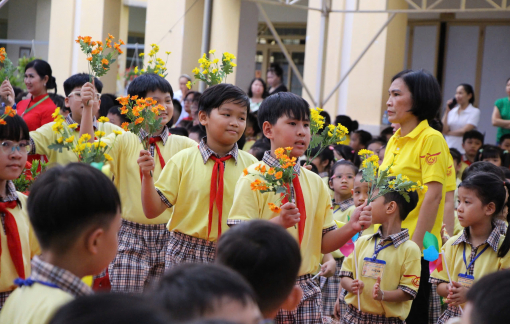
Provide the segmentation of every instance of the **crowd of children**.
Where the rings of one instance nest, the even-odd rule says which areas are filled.
[[[48,149],[56,140],[54,121],[30,132],[22,116],[8,116],[0,127],[0,210],[1,216],[0,323],[335,323],[444,323],[462,315],[468,323],[503,323],[510,310],[500,305],[508,297],[509,275],[510,261],[507,231],[510,135],[502,135],[500,146],[484,145],[484,136],[474,129],[463,135],[464,154],[426,140],[439,137],[440,122],[425,117],[419,107],[402,113],[398,95],[408,91],[401,86],[410,72],[403,72],[393,78],[388,107],[402,118],[392,117],[396,123],[375,138],[347,116],[337,116],[334,123],[342,123],[351,133],[343,143],[311,151],[315,157],[307,167],[298,162],[310,145],[310,106],[302,97],[283,91],[264,98],[254,115],[250,110],[250,99],[241,88],[223,83],[210,87],[202,93],[188,92],[182,100],[188,116],[176,121],[172,86],[157,74],[141,74],[129,84],[128,95],[153,99],[164,108],[159,129],[151,134],[126,132],[112,123],[105,123],[103,140],[109,147],[111,179],[95,168],[78,162],[75,153]],[[430,201],[424,192],[408,191],[405,196],[393,189],[367,204],[370,194],[379,189],[363,180],[364,167],[358,153],[372,151],[382,168],[392,166],[398,174],[421,179],[440,194],[435,207],[439,216],[427,224],[438,242],[440,265],[430,269],[415,234],[424,233],[420,207]],[[88,74],[76,74],[64,81],[65,105],[70,111],[64,122],[74,126],[75,137],[88,134],[92,144],[98,126],[97,115],[101,102],[102,83],[97,79],[90,83]],[[296,161],[288,199],[267,191],[253,190],[253,180],[265,170],[281,167],[278,151],[289,147],[289,161]],[[33,184],[28,197],[16,191],[13,182],[22,172],[29,154],[46,155],[51,165]],[[111,120],[125,118],[116,106],[108,111]],[[413,155],[399,156],[404,145],[412,145]],[[424,147],[440,152],[421,156]],[[94,284],[87,284],[82,278],[94,275]],[[491,307],[498,309],[498,315],[486,310]],[[141,141],[149,138],[147,151]],[[327,125],[332,119],[323,111]],[[94,295],[94,290],[112,291]],[[413,316],[428,314],[420,320]]]

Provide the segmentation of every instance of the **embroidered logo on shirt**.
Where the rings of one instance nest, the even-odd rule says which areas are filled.
[[[428,154],[425,156],[420,156],[420,158],[425,158],[425,162],[429,165],[434,165],[437,161],[437,157],[442,153],[440,152],[439,152],[435,154],[426,153]]]
[[[403,277],[408,278],[413,278],[411,282],[412,282],[412,283],[415,287],[419,287],[420,281],[420,277],[419,277],[415,275],[403,275]]]
[[[447,174],[448,177],[451,176],[452,172],[452,166],[454,165],[451,165],[448,167]]]

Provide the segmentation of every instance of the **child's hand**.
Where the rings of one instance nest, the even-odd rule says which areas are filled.
[[[0,97],[2,102],[9,106],[13,106],[14,104],[15,94],[13,89],[9,81],[8,80],[4,80],[1,85],[0,88]]]
[[[281,224],[284,228],[288,228],[293,226],[299,222],[300,220],[300,215],[299,210],[294,203],[287,202],[287,203],[282,206],[281,209],[280,216]]]
[[[468,289],[461,285],[457,282],[452,281],[452,283],[448,285],[448,289],[449,293],[445,302],[453,306],[459,306],[465,303],[466,301],[466,296],[469,289]]]
[[[359,279],[355,279],[354,281],[353,279],[351,286],[351,290],[353,294],[358,294],[358,290],[361,295],[362,292],[364,287],[364,283],[360,280]]]
[[[382,291],[380,288],[381,277],[378,277],[377,280],[376,284],[373,287],[372,296],[374,300],[382,301]]]
[[[450,237],[447,232],[445,226],[447,225],[443,224],[441,229],[441,233],[442,243],[443,245],[447,243],[446,242],[450,239]]]
[[[369,228],[372,223],[372,207],[366,205],[366,200],[362,205],[356,208],[351,216],[351,218],[349,222],[355,232],[359,232],[360,231]]]
[[[81,93],[81,99],[84,107],[89,108],[91,108],[93,105],[97,100],[97,92],[95,87],[92,83],[88,82],[82,86],[80,93]]]
[[[325,261],[321,267],[320,276],[326,277],[328,278],[334,275],[336,270],[336,261],[333,259],[326,262]]]
[[[335,320],[340,321],[341,317],[341,308],[339,298],[337,298],[334,306],[334,310],[333,315],[335,319]]]
[[[149,152],[145,150],[141,150],[140,152],[140,156],[137,160],[137,162],[143,175],[147,177],[151,177],[151,171],[153,171],[155,167],[154,159],[150,154]]]

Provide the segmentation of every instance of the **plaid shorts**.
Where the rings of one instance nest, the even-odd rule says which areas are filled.
[[[346,312],[342,318],[341,323],[344,324],[404,324],[406,322],[397,317],[392,317],[388,318],[382,315],[371,314],[362,312],[355,307],[351,305],[347,305]]]
[[[461,313],[459,307],[455,306],[448,306],[448,307],[439,318],[437,324],[444,324],[450,319],[456,317],[460,317],[461,315]]]
[[[123,219],[118,239],[119,243],[117,255],[108,268],[112,292],[141,293],[148,287],[159,279],[162,275],[164,271],[165,259],[165,252],[169,239],[170,233],[167,229],[165,224],[148,225],[128,221]]]
[[[312,275],[308,274],[303,276],[298,277],[296,284],[303,290],[303,296],[296,310],[290,311],[280,309],[275,319],[275,323],[281,324],[282,323],[292,323],[315,324],[319,324],[323,323],[322,312],[322,301],[320,288],[315,281],[311,279]]]
[[[319,283],[321,290],[323,309],[323,316],[334,316],[334,306],[338,297],[338,293],[340,289],[340,272],[343,260],[343,258],[339,259],[335,259],[336,263],[336,270],[334,275],[328,278],[320,276],[318,277]]]
[[[431,284],[431,289],[429,303],[429,324],[436,324],[442,312],[441,300],[440,297],[437,292],[437,284]]]
[[[171,231],[170,234],[170,238],[166,249],[165,262],[165,269],[169,269],[179,264],[186,263],[211,263],[214,261],[216,249],[216,242],[214,242],[194,237],[178,232]]]
[[[13,291],[7,291],[5,292],[0,292],[0,310],[1,310],[6,301],[9,296]]]

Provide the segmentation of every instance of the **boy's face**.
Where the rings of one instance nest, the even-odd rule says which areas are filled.
[[[368,183],[366,182],[361,182],[362,176],[361,174],[357,174],[355,178],[353,192],[353,197],[354,203],[356,207],[361,206],[368,198]]]
[[[376,199],[370,203],[370,206],[372,206],[372,223],[375,224],[382,224],[386,221],[387,217],[386,211],[388,206],[391,202],[385,203],[384,201],[384,197],[382,196]]]
[[[237,142],[244,132],[246,127],[247,107],[231,102],[227,102],[220,105],[220,107],[212,109],[208,116],[204,111],[199,111],[199,121],[206,129],[208,143],[213,141],[222,146],[230,146]]]
[[[74,121],[80,124],[81,123],[83,108],[84,106],[81,97],[81,87],[75,87],[69,95],[65,99],[65,106],[71,109],[71,116]],[[98,96],[93,102],[92,112],[93,116],[97,116],[101,102]]]
[[[501,142],[500,147],[502,149],[508,151],[510,151],[510,139],[505,139]]]
[[[172,98],[169,92],[165,93],[158,89],[154,90],[156,91],[151,91],[147,92],[146,97],[147,98],[151,98],[157,101],[157,104],[159,104],[165,107],[165,111],[160,113],[161,124],[164,126],[165,125],[170,121],[173,115],[173,111],[174,109],[172,99]]]
[[[224,298],[217,302],[217,306],[210,313],[206,313],[204,317],[206,319],[218,319],[228,321],[233,323],[246,324],[259,324],[263,319],[262,315],[257,304],[252,301],[247,302],[244,306],[242,302],[237,300],[233,300],[229,298]]]
[[[107,116],[107,117],[109,120],[109,122],[120,127],[121,127],[121,123],[122,124],[119,116],[115,114],[108,113]]]
[[[463,143],[462,146],[465,151],[467,156],[472,156],[472,157],[476,156],[476,155],[478,151],[482,146],[482,142],[478,139],[472,138],[468,138],[470,139],[466,139]]]
[[[267,120],[263,125],[264,135],[271,140],[271,150],[273,151],[278,148],[293,147],[290,155],[297,158],[301,157],[305,152],[310,142],[310,121],[306,120],[302,121],[286,115],[282,115],[273,126]]]

